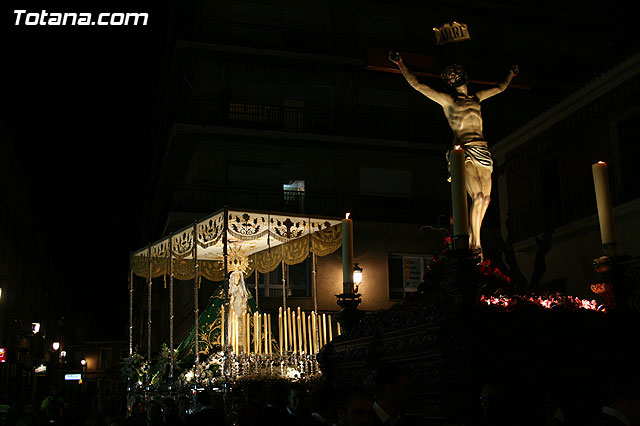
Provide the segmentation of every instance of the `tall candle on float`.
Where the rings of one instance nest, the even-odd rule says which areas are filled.
[[[349,219],[350,213],[347,213],[345,219],[342,219],[342,249],[343,271],[343,294],[352,294],[354,289],[353,280],[353,261],[354,257],[353,252],[353,224],[351,219]]]
[[[285,310],[283,313],[283,319],[284,347],[285,352],[288,351],[288,330],[287,313]]]
[[[326,345],[327,341],[327,332],[326,315],[324,312],[322,315],[322,346]]]
[[[328,315],[328,325],[329,341],[330,343],[333,339],[332,332],[332,322],[331,315]]]
[[[279,321],[278,325],[279,331],[279,345],[280,355],[284,354],[283,353],[283,324],[282,309],[280,306],[279,310],[278,321]]]
[[[457,144],[449,153],[452,199],[453,225],[454,248],[459,249],[469,249],[469,221],[467,203],[467,197],[465,177],[465,161],[464,150]]]
[[[293,344],[293,335],[291,334],[293,330],[291,328],[291,308],[287,308],[287,323],[286,332],[288,333],[287,336],[289,339],[289,345],[287,346],[287,350],[291,349],[291,345]]]
[[[254,311],[253,315],[253,319],[254,327],[253,326],[254,331],[253,335],[254,349],[254,353],[259,353],[259,338],[258,334],[260,329],[259,326],[257,318],[258,318],[258,313]]]
[[[290,320],[291,324],[291,342],[292,350],[294,354],[297,352],[297,333],[296,328],[295,309],[291,314]]]
[[[268,325],[267,318],[268,318],[266,313],[263,314],[264,328],[264,343],[265,341],[264,348],[264,354],[267,355],[269,354],[268,348],[268,344],[270,340],[270,335],[268,332]]]
[[[220,339],[220,343],[223,349],[223,351],[226,350],[225,333],[224,331],[225,327],[225,308],[223,304],[221,307],[221,328]]]
[[[592,169],[600,229],[602,244],[606,255],[612,257],[617,256],[617,242],[610,190],[608,177],[607,166],[605,162],[600,161],[592,165]]]
[[[313,353],[317,353],[318,351],[318,343],[317,338],[318,340],[317,325],[317,316],[316,312],[313,312],[312,319],[312,328],[313,348]]]
[[[272,333],[271,328],[271,318],[270,314],[267,314],[267,326],[268,324],[267,331],[267,336],[268,336],[266,340],[267,348],[268,355],[271,355],[272,348],[271,347],[271,337]]]
[[[308,354],[307,337],[306,316],[305,312],[303,310],[302,314],[302,318],[301,321],[302,325],[303,345],[303,352]]]

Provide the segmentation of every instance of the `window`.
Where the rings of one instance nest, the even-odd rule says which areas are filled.
[[[389,283],[389,295],[390,299],[403,299],[407,293],[416,291],[418,285],[422,282],[424,274],[431,260],[432,255],[389,255],[388,259]]]
[[[285,265],[287,281],[286,279],[287,297],[311,297],[311,286],[312,264],[310,256],[305,261],[295,265]],[[258,291],[260,297],[282,297],[282,264],[278,268],[268,273],[258,275]],[[247,286],[253,291],[255,287],[255,276],[253,275],[246,279]]]
[[[304,212],[305,180],[292,180],[287,184],[283,184],[284,199],[285,207],[288,211]]]
[[[111,359],[112,349],[110,348],[100,348],[100,352],[99,367],[100,370],[105,370],[111,367]]]
[[[409,198],[412,194],[412,174],[411,170],[384,168],[360,167],[360,193],[363,195],[380,196],[395,197],[402,197]]]

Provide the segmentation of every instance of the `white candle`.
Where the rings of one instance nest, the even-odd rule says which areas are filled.
[[[303,310],[302,315],[302,321],[301,319],[302,326],[303,346],[303,353],[308,353],[307,337],[306,316],[305,312]]]
[[[605,162],[601,161],[592,165],[592,169],[598,214],[601,236],[602,245],[605,246],[605,251],[608,256],[617,256],[617,241],[610,190],[608,177],[607,166]]]
[[[272,334],[271,327],[271,318],[270,314],[267,314],[267,326],[268,324],[267,330],[268,330],[265,344],[267,345],[267,354],[270,355],[272,350],[271,345],[271,338]]]
[[[284,354],[283,353],[283,323],[282,312],[282,308],[279,308],[279,313],[278,318],[279,324],[278,322],[279,334],[279,343],[280,355]]]
[[[323,313],[322,316],[322,346],[326,345],[327,341],[327,332],[326,327],[327,329],[326,318],[326,314]]]
[[[288,328],[287,313],[288,312],[284,311],[283,319],[284,339],[284,350],[287,351],[289,350],[288,339]]]
[[[265,313],[263,314],[264,332],[264,354],[267,355],[269,354],[268,348],[268,344],[270,339],[270,334],[268,333],[268,329],[267,314]]]
[[[224,352],[226,346],[224,328],[225,330],[225,308],[223,304],[221,307],[221,326],[220,339],[220,343]]]
[[[294,354],[297,353],[297,338],[296,321],[296,317],[295,310],[290,314],[292,315],[290,319],[291,321],[291,326],[292,334],[291,336],[292,350]]]
[[[342,249],[343,271],[343,293],[348,294],[352,294],[354,290],[353,279],[353,261],[354,257],[353,250],[353,225],[352,220],[347,217],[351,214],[347,213],[346,218],[342,220]]]
[[[288,334],[288,341],[289,345],[287,346],[287,350],[290,350],[293,342],[292,330],[291,311],[290,307],[288,307],[286,312],[286,316],[287,324],[286,330]]]
[[[332,335],[332,326],[331,315],[328,315],[328,326],[329,342],[331,342],[333,340]]]
[[[307,326],[308,324],[308,347],[309,347],[308,351],[309,354],[313,353],[313,344],[312,325],[312,321],[313,311],[309,314]]]
[[[454,237],[462,237],[456,242],[457,246],[454,248],[459,248],[464,249],[468,248],[468,231],[469,223],[467,203],[467,197],[465,177],[465,160],[464,151],[460,146],[456,146],[449,153],[452,199],[453,223],[453,233]]]
[[[234,310],[234,353],[238,354],[238,317]]]
[[[313,332],[313,352],[316,353],[318,352],[318,334],[317,329],[318,331],[317,324],[317,315],[314,311],[313,316],[312,322]]]

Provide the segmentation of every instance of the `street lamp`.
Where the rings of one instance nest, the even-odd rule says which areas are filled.
[[[53,342],[52,347],[54,351],[57,351],[60,347],[60,343],[56,341],[57,342]]]
[[[32,324],[32,332],[33,334],[37,334],[40,330],[40,323],[35,322],[33,323]]]
[[[65,358],[67,354],[66,351],[65,352],[64,350],[60,352],[60,356],[63,358]]]
[[[362,278],[363,268],[359,267],[358,263],[354,263],[353,274],[353,282],[355,285],[355,293],[358,293],[358,289],[361,282],[362,282]]]
[[[86,361],[85,359],[81,359],[81,360],[80,362],[83,367],[86,366]]]

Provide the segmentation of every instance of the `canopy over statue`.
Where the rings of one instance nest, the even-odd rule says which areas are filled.
[[[278,213],[229,209],[225,208],[146,247],[131,253],[131,273],[147,279],[149,292],[151,288],[151,279],[165,276],[165,282],[169,281],[172,299],[173,280],[193,280],[198,287],[202,277],[218,285],[206,308],[200,313],[196,296],[198,292],[194,290],[194,325],[177,349],[177,357],[183,364],[198,363],[197,355],[209,355],[213,352],[232,345],[231,334],[247,337],[249,328],[255,327],[254,315],[260,314],[256,301],[246,287],[245,278],[257,271],[264,274],[274,270],[282,264],[293,265],[303,262],[309,255],[324,256],[334,252],[342,246],[341,219]],[[236,338],[234,352],[249,352],[248,341]],[[267,348],[272,342],[270,328],[261,338]],[[173,348],[173,324],[171,315],[169,348]],[[132,325],[130,316],[130,354],[133,350]],[[148,340],[151,334],[151,323],[148,321]],[[132,309],[132,293],[130,293],[130,309]]]
[[[410,72],[397,52],[390,52],[389,59],[396,64],[409,84],[428,98],[442,106],[446,118],[454,134],[453,145],[460,145],[465,152],[465,168],[467,192],[471,198],[470,231],[470,248],[481,250],[480,230],[482,222],[490,201],[491,185],[491,174],[493,170],[493,161],[485,139],[483,135],[483,124],[480,103],[485,100],[505,90],[513,78],[519,71],[517,66],[512,66],[505,80],[497,86],[471,94],[468,92],[467,77],[462,67],[458,65],[449,66],[442,72],[441,76],[446,86],[450,89],[450,93],[439,92],[427,85],[420,83],[415,75]]]

